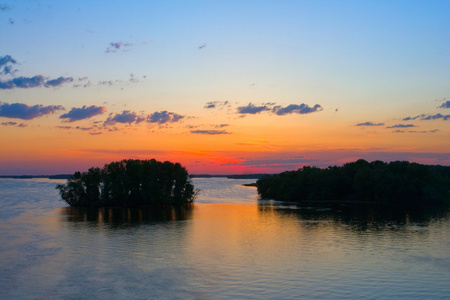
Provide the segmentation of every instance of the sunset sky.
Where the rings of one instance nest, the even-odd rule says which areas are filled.
[[[297,169],[305,165],[322,167],[341,164],[361,158],[368,160],[406,160],[420,163],[450,165],[450,1],[282,1],[247,0],[233,1],[0,1],[0,175],[72,173],[126,158],[168,160],[181,163],[192,174],[206,173],[216,174],[272,173]]]

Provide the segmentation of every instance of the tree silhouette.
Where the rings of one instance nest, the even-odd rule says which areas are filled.
[[[61,197],[65,202],[71,206],[91,207],[112,206],[130,207],[155,205],[162,204],[178,204],[192,202],[195,197],[194,187],[189,178],[187,170],[178,163],[172,163],[168,161],[160,162],[153,159],[149,160],[135,160],[129,159],[106,164],[102,169],[94,167],[83,173],[77,172],[67,180],[67,184],[61,184],[56,187],[60,192]]]
[[[361,159],[354,162],[345,164],[341,167],[333,166],[322,169],[307,166],[297,170],[285,172],[275,175],[267,175],[260,178],[257,182],[257,190],[262,199],[270,199],[303,202],[312,201],[363,202],[372,202],[406,206],[427,203],[450,203],[450,167],[425,165],[403,161],[396,161],[388,163],[377,161],[369,162]]]

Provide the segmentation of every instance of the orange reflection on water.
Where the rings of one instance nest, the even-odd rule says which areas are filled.
[[[189,250],[191,259],[198,260],[198,264],[217,265],[218,269],[235,269],[237,265],[243,273],[242,276],[250,276],[246,271],[253,272],[259,268],[265,268],[269,262],[281,269],[288,269],[292,267],[289,262],[289,258],[294,256],[299,244],[294,247],[292,241],[302,240],[302,228],[293,217],[280,216],[275,213],[268,211],[261,214],[257,204],[204,204],[194,211],[195,222],[192,223]],[[225,280],[228,274],[221,274]]]

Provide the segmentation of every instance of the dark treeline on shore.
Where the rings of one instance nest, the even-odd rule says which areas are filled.
[[[408,206],[413,205],[431,203],[450,203],[450,167],[434,165],[425,165],[403,161],[396,161],[388,163],[377,161],[369,162],[362,159],[355,162],[345,164],[341,167],[333,166],[323,169],[307,166],[295,171],[289,171],[274,175],[265,175],[256,182],[258,193],[263,199],[268,199],[297,202],[319,202],[323,201],[344,202],[372,202],[376,203]]]
[[[206,174],[190,174],[189,177],[192,178],[216,178],[239,179],[258,179],[268,174],[230,174],[226,175]],[[0,178],[17,179],[30,179],[36,178],[59,179],[68,179],[74,175],[72,174],[57,174],[53,175],[0,175]]]
[[[57,174],[55,175],[0,175],[0,178],[9,179],[32,179],[37,178],[56,179],[67,179],[71,177],[73,175],[71,174]]]
[[[149,160],[134,160],[130,159],[106,164],[102,169],[94,167],[83,173],[77,172],[67,180],[67,184],[61,184],[57,186],[62,199],[71,206],[80,207],[128,207],[149,206],[163,204],[180,204],[193,202],[195,195],[194,187],[191,183],[187,170],[178,163],[164,162],[160,162],[153,159]]]

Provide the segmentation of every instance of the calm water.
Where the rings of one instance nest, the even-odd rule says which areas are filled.
[[[239,186],[253,180],[194,179],[194,185],[202,190],[195,205],[182,208],[84,211],[69,208],[61,201],[54,187],[63,180],[18,180],[0,179],[0,299],[259,299],[439,299],[450,298],[450,212],[446,210],[400,213],[362,209],[358,211],[328,207],[315,208],[258,200],[255,189]]]

